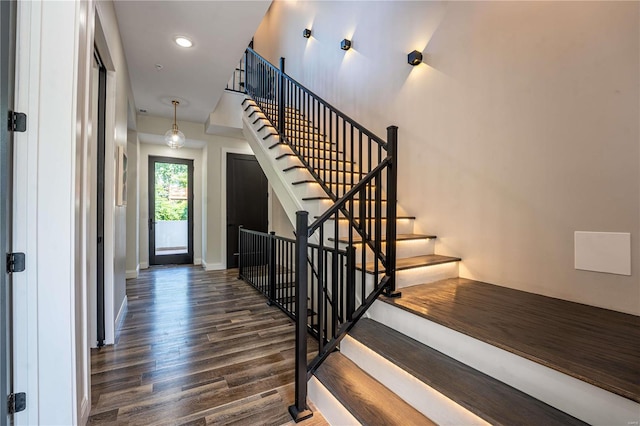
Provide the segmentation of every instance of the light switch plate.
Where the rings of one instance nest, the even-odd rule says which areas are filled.
[[[631,275],[631,233],[598,232],[576,231],[574,235],[575,263],[575,269],[615,274],[624,275]]]

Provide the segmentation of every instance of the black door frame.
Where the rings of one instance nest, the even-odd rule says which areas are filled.
[[[0,134],[0,255],[3,260],[12,249],[12,210],[13,136],[6,123],[14,104],[15,62],[16,3],[12,1],[0,1],[0,121],[1,125]],[[13,392],[12,331],[13,325],[12,280],[4,265],[0,274],[0,424],[11,424],[13,418],[8,409],[7,398]]]
[[[104,272],[105,218],[105,164],[106,130],[106,118],[107,70],[99,54],[97,47],[94,47],[94,58],[98,67],[98,94],[97,117],[97,153],[96,157],[97,183],[96,193],[97,227],[97,247],[96,274],[97,296],[97,347],[103,347],[106,336],[105,319],[105,291]]]
[[[194,160],[157,156],[149,156],[148,163],[149,225],[149,265],[172,264],[193,264],[194,252],[194,169]],[[162,163],[183,164],[188,166],[188,192],[187,196],[188,200],[188,248],[187,253],[180,254],[164,255],[159,256],[155,254],[155,171],[155,163]]]

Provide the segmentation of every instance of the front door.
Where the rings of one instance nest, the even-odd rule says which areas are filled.
[[[149,160],[149,210],[150,214],[149,223],[149,259],[151,265],[166,264],[193,264],[193,160],[151,156]]]
[[[268,181],[255,157],[250,155],[228,153],[227,158],[227,268],[238,268],[238,254],[238,234],[240,226],[255,231],[268,232]]]
[[[4,260],[7,253],[11,251],[11,246],[12,176],[12,147],[13,141],[12,134],[7,125],[7,119],[9,111],[13,110],[15,23],[15,1],[0,1],[0,172],[0,256]],[[0,424],[12,424],[13,417],[8,408],[8,397],[12,392],[12,326],[12,305],[11,277],[4,264],[0,273]]]

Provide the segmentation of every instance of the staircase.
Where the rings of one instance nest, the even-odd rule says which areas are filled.
[[[249,49],[247,55],[247,98],[243,104],[244,133],[283,206],[297,227],[296,240],[273,236],[241,236],[241,246],[248,248],[254,238],[262,238],[258,264],[265,267],[255,275],[241,270],[241,275],[297,321],[298,342],[310,331],[319,341],[319,355],[308,364],[305,348],[297,348],[295,420],[300,420],[311,414],[306,410],[306,381],[310,398],[331,424],[585,424],[637,424],[640,419],[640,321],[637,317],[458,278],[459,258],[436,253],[436,235],[417,233],[413,226],[416,218],[396,203],[394,175],[397,170],[395,129],[390,127],[386,143],[285,75],[283,60],[279,70]]]

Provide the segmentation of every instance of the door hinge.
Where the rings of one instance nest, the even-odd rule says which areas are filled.
[[[8,122],[8,130],[14,132],[25,132],[27,127],[27,118],[26,114],[17,112],[9,111]]]
[[[20,393],[10,394],[8,397],[8,414],[14,414],[26,410],[26,393],[22,392]]]
[[[6,273],[23,272],[25,269],[25,254],[20,252],[14,253],[7,253],[6,264]]]

